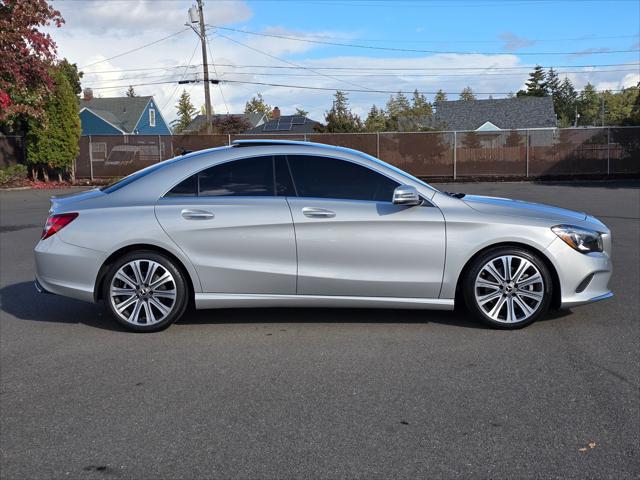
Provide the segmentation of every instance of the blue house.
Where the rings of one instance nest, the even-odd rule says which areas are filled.
[[[91,91],[84,91],[84,97],[80,102],[80,116],[83,136],[96,135],[171,135],[171,131],[164,119],[152,96],[93,98]]]

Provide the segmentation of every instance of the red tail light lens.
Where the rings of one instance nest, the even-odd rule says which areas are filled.
[[[59,231],[73,221],[79,215],[76,211],[72,213],[68,213],[53,215],[48,218],[44,227],[43,232],[41,238],[43,240],[53,235]]]

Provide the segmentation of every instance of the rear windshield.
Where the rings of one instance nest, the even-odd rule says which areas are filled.
[[[107,194],[111,193],[147,175],[163,168],[173,163],[182,159],[182,157],[177,157],[172,159],[155,164],[133,173],[109,185],[101,187],[100,190]]]

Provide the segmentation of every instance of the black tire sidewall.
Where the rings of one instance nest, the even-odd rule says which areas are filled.
[[[551,274],[545,262],[537,255],[525,249],[516,247],[498,247],[487,251],[478,257],[473,263],[467,271],[463,280],[462,290],[465,304],[471,313],[477,318],[487,324],[495,328],[509,330],[522,328],[536,321],[546,313],[550,305],[553,293],[553,286]],[[498,322],[487,316],[477,303],[475,296],[475,280],[481,268],[493,258],[499,257],[506,255],[513,255],[522,257],[533,263],[540,273],[544,282],[544,297],[542,303],[536,312],[530,317],[523,321],[511,323],[506,323]]]
[[[130,331],[137,332],[153,332],[163,330],[179,319],[184,312],[188,303],[188,290],[186,281],[182,272],[171,259],[157,252],[151,251],[136,251],[127,254],[121,257],[110,266],[104,279],[102,296],[104,304],[112,319]],[[176,285],[176,302],[172,312],[164,319],[160,322],[149,326],[141,325],[134,325],[129,323],[124,320],[117,314],[112,305],[109,293],[111,282],[114,276],[121,267],[127,263],[134,260],[151,260],[160,264],[165,268],[173,275]]]

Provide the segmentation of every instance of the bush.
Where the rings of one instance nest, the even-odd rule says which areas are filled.
[[[24,181],[27,177],[27,167],[21,164],[17,164],[5,168],[0,170],[0,187],[9,186],[17,182]]]

